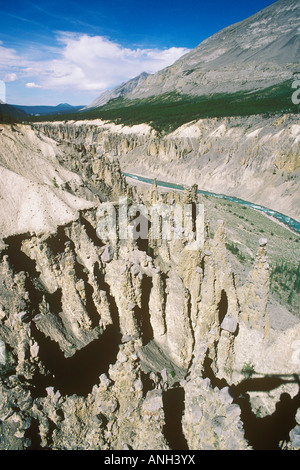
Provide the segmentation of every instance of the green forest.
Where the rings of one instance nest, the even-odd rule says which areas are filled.
[[[123,97],[110,100],[106,105],[89,110],[58,115],[40,116],[26,116],[26,120],[31,122],[63,120],[100,119],[119,124],[130,125],[146,123],[160,133],[169,133],[185,123],[205,118],[217,118],[254,115],[259,114],[267,117],[275,114],[294,113],[299,113],[299,107],[291,101],[292,92],[291,81],[286,82],[264,89],[249,91],[243,91],[231,94],[223,93],[200,96],[184,95],[174,92],[143,99],[129,100]],[[21,117],[15,117],[17,121]]]

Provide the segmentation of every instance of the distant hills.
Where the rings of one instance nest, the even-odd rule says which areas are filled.
[[[17,105],[8,104],[4,103],[0,100],[0,123],[9,123],[15,121],[30,121],[35,118],[43,116],[56,116],[65,114],[76,113],[84,107],[81,105],[77,106],[73,106],[67,103],[63,103],[56,106],[39,105],[35,106]]]
[[[4,103],[0,100],[0,123],[10,123],[16,120],[22,120],[26,119],[27,115],[23,110],[8,104]]]
[[[12,105],[13,107],[21,110],[25,112],[26,114],[31,115],[37,116],[62,114],[68,112],[75,112],[83,108],[84,106],[85,105],[73,106],[67,103],[62,103],[56,106],[46,106],[40,105],[34,106]]]
[[[56,106],[32,106],[14,105],[3,103],[0,99],[0,123],[8,123],[16,121],[30,121],[34,118],[42,116],[55,116],[62,115],[68,113],[75,113],[84,107],[82,106],[72,106],[67,103],[63,103]]]

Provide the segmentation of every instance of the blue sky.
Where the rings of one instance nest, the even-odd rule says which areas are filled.
[[[208,37],[225,27],[248,17],[274,2],[270,0],[253,0],[249,2],[218,0],[212,2],[188,0],[114,1],[51,0],[43,1],[12,0],[1,3],[0,26],[0,79],[6,82],[6,101],[12,104],[35,105],[41,104],[56,105],[62,102],[78,105],[88,104],[102,92],[130,79],[144,71],[153,73],[172,63]]]

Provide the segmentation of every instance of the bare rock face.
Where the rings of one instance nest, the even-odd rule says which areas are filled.
[[[146,79],[149,74],[144,72],[138,76],[116,87],[112,90],[104,92],[87,106],[82,109],[87,109],[94,108],[102,106],[112,99],[125,96],[132,92],[132,91]]]
[[[193,345],[193,334],[190,322],[190,312],[189,307],[190,301],[189,299],[190,295],[188,291],[184,286],[182,281],[178,275],[174,275],[169,277],[166,287],[168,291],[165,314],[167,333],[168,350],[170,351],[170,355],[181,368],[187,369],[192,357]]]
[[[242,319],[248,324],[249,328],[257,329],[263,335],[267,334],[268,325],[267,304],[270,284],[268,259],[266,249],[267,240],[261,239],[259,248],[253,269],[250,273],[246,282],[245,286],[241,289]]]
[[[299,374],[298,350],[299,324],[277,334],[269,330],[267,307],[269,284],[269,272],[266,240],[260,240],[256,260],[245,284],[240,286],[228,260],[225,224],[220,220],[213,238],[209,236],[209,214],[205,215],[203,244],[194,239],[196,231],[183,230],[180,237],[163,237],[163,217],[159,225],[159,237],[154,237],[153,225],[146,240],[120,237],[120,199],[131,208],[137,203],[149,208],[155,202],[171,206],[176,204],[181,212],[188,203],[191,216],[189,227],[197,227],[196,219],[197,190],[195,186],[177,194],[158,191],[156,185],[148,192],[129,189],[117,162],[99,155],[87,142],[76,148],[77,126],[47,126],[43,129],[75,153],[62,153],[53,156],[52,162],[81,177],[91,207],[80,209],[76,216],[43,231],[5,234],[0,246],[0,403],[1,449],[99,450],[184,449],[241,450],[255,448],[256,442],[249,430],[252,413],[259,412],[268,417],[275,413],[282,393],[289,393],[295,414],[298,408],[299,381],[293,375]],[[99,213],[110,205],[116,210],[117,236],[109,240],[98,231]],[[245,397],[254,373],[261,379],[276,380],[279,385],[265,397],[251,389],[249,403]],[[101,146],[111,137],[85,127],[87,141],[97,138]],[[287,445],[297,448],[298,430],[295,422]],[[179,234],[175,221],[169,217],[171,233]],[[40,134],[38,142],[45,138]]]
[[[220,390],[212,387],[209,379],[204,379],[194,375],[184,386],[185,396],[185,412],[183,418],[183,427],[188,444],[190,449],[207,450],[214,450],[217,448],[220,450],[250,450],[245,440],[243,426],[240,416],[242,411],[239,406],[233,403],[233,399],[225,388]]]

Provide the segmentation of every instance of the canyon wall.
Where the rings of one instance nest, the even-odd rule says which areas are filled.
[[[49,135],[36,135],[36,150],[46,143],[54,150],[50,160],[59,172],[71,172],[70,182],[80,176],[80,196],[89,206],[78,207],[69,219],[44,227],[30,225],[30,230],[10,230],[6,223],[1,243],[0,286],[0,420],[2,449],[66,449],[129,450],[148,449],[239,450],[255,448],[257,444],[251,433],[253,419],[259,430],[258,413],[263,418],[278,417],[277,405],[285,392],[290,398],[289,410],[295,417],[299,403],[299,363],[296,349],[300,323],[281,332],[271,330],[268,318],[269,269],[266,239],[260,239],[255,262],[244,284],[240,286],[227,258],[226,228],[221,220],[213,237],[209,236],[209,217],[206,213],[204,243],[191,247],[188,236],[166,239],[162,237],[154,238],[151,229],[147,240],[117,237],[108,240],[99,236],[99,214],[109,205],[119,212],[121,198],[126,200],[129,207],[141,202],[147,207],[158,201],[170,205],[197,204],[196,188],[187,189],[181,194],[159,193],[155,184],[151,191],[137,194],[126,182],[115,159],[99,153],[101,148],[123,145],[127,137],[100,134],[96,127],[59,126],[38,127]],[[279,431],[270,444],[296,449],[298,445],[299,426],[295,420],[291,435]],[[78,189],[57,178],[55,186],[51,180],[36,182],[44,191],[65,192],[74,197]],[[23,126],[12,131],[5,127],[6,139],[12,139],[20,157],[25,154],[16,139],[31,135],[32,130]],[[253,390],[256,379],[262,380],[269,393]],[[141,137],[134,132],[132,141],[133,151]],[[11,182],[2,178],[2,193]],[[29,180],[22,169],[15,167],[14,171]],[[19,204],[17,214],[11,215],[14,222],[22,211]]]
[[[175,183],[188,185],[197,184],[199,189],[238,197],[283,213],[298,220],[300,215],[299,193],[300,141],[300,126],[296,115],[267,117],[260,116],[205,119],[184,125],[169,135],[160,135],[145,124],[130,127],[99,121],[84,121],[65,123],[44,123],[35,125],[37,129],[59,142],[69,142],[73,145],[93,146],[97,154],[119,159],[122,171]]]

